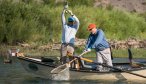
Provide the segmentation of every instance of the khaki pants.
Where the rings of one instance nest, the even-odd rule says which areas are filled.
[[[72,53],[73,55],[74,51],[74,45],[71,43],[62,43],[60,52],[61,54],[61,59],[60,60],[62,63],[63,64],[67,62],[67,52]]]
[[[113,66],[111,58],[111,53],[110,48],[108,48],[102,51],[96,52],[96,59],[98,63],[104,63],[108,65],[109,66]],[[97,68],[97,70],[102,71],[103,69],[104,68],[100,65],[98,65]]]

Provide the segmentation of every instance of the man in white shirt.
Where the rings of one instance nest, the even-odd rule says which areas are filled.
[[[61,53],[61,59],[60,60],[62,63],[63,64],[67,62],[67,56],[66,58],[67,54],[68,49],[71,49],[70,53],[72,53],[73,55],[74,49],[75,36],[79,28],[80,23],[77,17],[73,14],[71,10],[68,10],[64,8],[61,15],[62,19],[61,17],[62,21],[62,38]],[[68,22],[66,22],[65,13],[66,12],[71,13],[69,14],[72,16],[68,17]]]

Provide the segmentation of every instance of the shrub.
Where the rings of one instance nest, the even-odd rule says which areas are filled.
[[[37,42],[41,43],[56,42],[60,42],[61,40],[62,29],[61,18],[61,14],[63,7],[63,5],[48,5],[49,3],[53,3],[54,1],[53,0],[48,3],[44,4],[39,4],[33,3],[33,0],[32,1],[28,3],[24,2],[15,3],[10,0],[2,0],[0,3],[0,32],[0,43],[9,43],[11,44],[19,42]],[[108,39],[113,39],[122,40],[131,37],[142,39],[146,38],[146,25],[145,18],[138,15],[139,14],[133,13],[129,13],[124,11],[120,11],[110,7],[107,9],[101,7],[99,8],[92,7],[92,1],[88,0],[83,0],[84,2],[85,3],[81,3],[82,0],[75,1],[71,1],[69,0],[69,9],[71,9],[75,15],[79,18],[80,22],[80,27],[78,32],[77,33],[77,37],[80,38],[87,38],[89,34],[88,30],[87,32],[87,27],[89,23],[93,23],[97,24],[98,27],[104,30],[106,35]],[[75,4],[72,3],[77,3]],[[67,17],[69,16],[68,14]]]

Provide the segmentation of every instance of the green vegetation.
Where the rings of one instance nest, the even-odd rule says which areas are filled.
[[[19,2],[13,2],[13,0],[3,0],[1,1],[0,2],[0,43],[5,43],[14,44],[18,42],[37,43],[38,45],[41,44],[45,44],[49,42],[60,42],[61,36],[62,27],[61,22],[61,15],[60,17],[63,7],[63,3],[59,3],[55,4],[55,0],[42,0],[46,3],[39,3],[33,2],[36,0],[23,0]],[[89,23],[96,23],[99,27],[99,28],[103,29],[106,33],[105,33],[108,39],[112,39],[123,40],[132,37],[140,39],[142,39],[146,38],[146,23],[145,18],[140,16],[140,15],[133,13],[129,13],[124,11],[120,11],[112,8],[112,6],[110,6],[106,9],[105,9],[101,7],[97,8],[93,7],[92,6],[94,0],[78,0],[78,3],[74,0],[68,0],[69,4],[69,10],[70,8],[73,12],[73,13],[77,15],[81,23],[79,31],[77,34],[78,39],[79,38],[87,38],[87,37],[89,33],[86,29]]]
[[[18,2],[13,2],[16,0],[1,0],[0,3],[0,44],[4,43],[5,44],[9,44],[24,43],[24,42],[29,43],[37,48],[39,45],[57,42],[60,42],[62,29],[61,28],[62,26],[61,21],[61,14],[63,7],[63,3],[55,3],[55,0],[41,0],[45,2],[43,3],[36,3],[35,0],[21,0]],[[121,40],[127,39],[132,37],[139,39],[145,39],[146,37],[146,13],[142,14],[130,13],[123,11],[117,10],[110,6],[106,9],[101,7],[95,8],[97,7],[93,7],[93,2],[96,0],[68,0],[69,4],[69,9],[71,9],[75,15],[79,18],[80,22],[80,28],[78,33],[77,31],[77,37],[80,38],[87,38],[89,33],[87,30],[87,27],[89,23],[96,23],[99,27],[100,28],[104,30],[106,35],[108,39],[112,39]],[[27,55],[30,56],[59,56],[60,54],[58,50],[52,50],[54,51],[46,50],[32,49],[20,47],[21,46],[16,46],[16,48],[18,48]],[[128,59],[128,54],[127,49],[121,49],[117,50],[112,50],[113,52],[113,57],[127,57]],[[132,49],[134,59],[135,58],[145,58],[146,54],[144,49]],[[15,46],[0,45],[1,49],[0,50],[0,54],[5,52],[9,49]],[[82,51],[84,47],[77,47],[75,53],[79,55]],[[95,55],[94,51],[85,55],[88,57],[95,57]]]
[[[123,57],[128,58],[128,49],[112,49],[112,55],[115,59],[117,57],[118,58]],[[146,56],[145,49],[139,48],[141,49],[136,49],[132,48],[131,51],[134,59],[135,58],[146,58]],[[94,50],[90,51],[92,52],[86,54],[85,57],[96,57],[96,54]],[[79,47],[74,50],[76,50],[75,53],[79,54],[77,55],[81,54],[84,48],[82,47],[79,48]]]
[[[12,46],[0,45],[0,47],[2,47],[0,50],[0,56],[5,55],[8,49],[14,48],[19,49],[20,49],[20,52],[23,53],[24,53],[24,55],[32,57],[43,57],[41,56],[46,57],[44,56],[48,57],[51,56],[56,57],[60,57],[60,51],[58,50],[50,50],[46,49],[48,50],[36,49],[26,48],[19,46]],[[120,57],[128,58],[128,49],[117,49],[119,50],[115,49],[112,49],[112,52],[113,58],[122,58]],[[135,49],[133,48],[131,49],[133,56],[133,58],[146,58],[146,52],[145,54],[146,49],[141,49],[143,48],[139,49]],[[92,51],[84,55],[84,56],[88,58],[88,57],[95,58],[96,56],[95,52],[93,49]],[[75,55],[78,55],[82,53],[83,49],[83,47],[79,47],[81,48],[76,48]]]

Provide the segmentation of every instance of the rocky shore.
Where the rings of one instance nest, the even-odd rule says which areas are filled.
[[[146,40],[142,40],[134,39],[130,38],[132,39],[128,39],[123,41],[112,40],[108,40],[110,45],[111,45],[111,48],[114,49],[119,49],[134,48],[146,48]],[[54,44],[50,44],[39,46],[38,49],[43,50],[49,49],[53,50],[57,50],[60,49],[61,44],[59,43],[52,43]],[[84,46],[86,42],[86,39],[76,39],[75,44],[77,47]],[[22,47],[29,48],[34,48],[34,47],[26,43],[27,44],[18,44]]]

